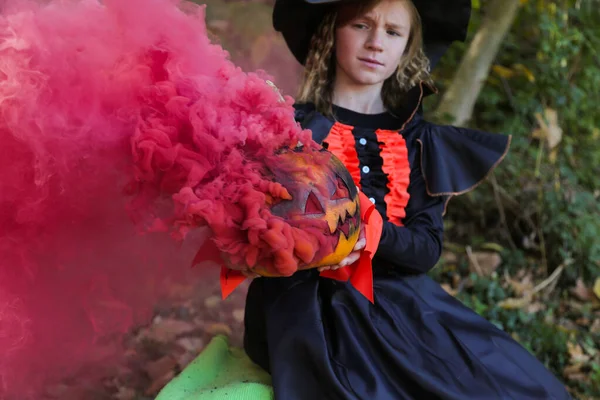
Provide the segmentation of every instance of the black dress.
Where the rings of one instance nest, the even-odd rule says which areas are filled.
[[[316,270],[301,271],[288,278],[256,278],[250,285],[246,306],[244,347],[251,359],[272,374],[276,400],[358,399],[362,400],[405,399],[570,399],[562,383],[531,354],[510,337],[447,293],[426,274],[438,261],[442,247],[443,225],[442,217],[449,197],[469,190],[476,186],[503,157],[508,147],[508,136],[432,124],[424,121],[417,111],[422,96],[420,92],[411,106],[396,114],[365,115],[334,107],[337,122],[315,112],[311,104],[297,106],[297,119],[313,132],[313,139],[326,145],[331,132],[341,125],[350,130],[355,145],[361,190],[368,196],[386,221],[373,263],[374,303],[370,302],[349,283],[321,277]],[[400,223],[390,223],[387,214],[389,204],[402,198],[389,195],[396,189],[389,184],[392,175],[385,167],[381,138],[377,133],[381,130],[398,130],[410,169],[404,178],[410,179],[407,190],[410,196]],[[393,156],[399,149],[393,149],[387,153]],[[395,182],[401,182],[403,177],[395,176]]]

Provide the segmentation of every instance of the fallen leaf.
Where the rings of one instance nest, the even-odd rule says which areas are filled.
[[[443,259],[444,263],[448,264],[452,264],[457,262],[458,260],[458,258],[456,254],[450,251],[444,251],[442,254],[441,258]]]
[[[562,141],[563,130],[558,124],[558,119],[557,110],[546,108],[543,115],[540,113],[536,113],[535,116],[539,125],[532,133],[532,137],[545,141],[549,149],[553,149]]]
[[[588,362],[590,360],[590,356],[584,353],[583,348],[577,343],[568,342],[567,345],[568,351],[572,361],[575,364]]]
[[[446,283],[442,283],[441,286],[446,292],[452,296],[455,296],[457,293],[457,291],[450,286],[450,285]]]
[[[516,71],[521,72],[531,83],[535,82],[535,77],[533,73],[522,64],[517,64],[513,66]],[[520,1],[523,3],[526,1],[522,0]]]
[[[245,314],[245,310],[243,309],[237,309],[235,310],[234,310],[232,314],[233,314],[234,320],[239,323],[242,323],[244,320]]]
[[[573,381],[586,382],[589,378],[589,374],[581,371],[584,366],[583,362],[578,364],[570,365],[564,368],[563,372],[563,376],[568,379]]]
[[[579,325],[584,326],[584,327],[589,325],[590,324],[590,320],[588,318],[584,317],[581,317],[576,320],[575,319],[575,323]]]
[[[499,244],[491,242],[489,242],[482,244],[480,247],[481,249],[486,250],[494,251],[498,253],[502,253],[500,252],[504,251],[504,247]]]
[[[590,292],[589,290],[581,278],[578,278],[576,282],[576,286],[571,289],[571,294],[581,301],[589,301],[591,296],[590,297]]]
[[[513,279],[506,273],[506,279],[510,286],[513,290],[517,296],[522,297],[526,295],[527,293],[531,293],[534,289],[534,285],[533,280],[531,274],[527,274],[518,280]]]
[[[492,71],[498,75],[503,78],[508,79],[512,78],[515,74],[515,73],[516,72],[509,68],[499,65],[496,65],[498,64],[492,66]]]
[[[498,306],[504,309],[521,309],[527,306],[531,303],[531,296],[524,296],[526,297],[516,298],[508,298],[498,303]]]
[[[596,278],[593,289],[593,292],[597,298],[598,299],[600,300],[600,278]]]
[[[206,298],[204,302],[205,307],[211,309],[216,307],[221,304],[222,300],[220,296],[211,296],[207,298]]]
[[[469,267],[470,271],[478,274],[484,276],[490,276],[501,264],[502,260],[499,254],[495,252],[472,252],[469,256]]]
[[[535,302],[531,304],[530,304],[525,307],[525,309],[528,313],[533,314],[542,311],[546,309],[546,305],[543,303],[539,302]]]
[[[600,334],[600,318],[598,319],[596,319],[590,328],[590,333],[595,334]]]

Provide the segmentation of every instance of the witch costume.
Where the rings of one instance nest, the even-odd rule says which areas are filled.
[[[312,104],[296,104],[296,118],[303,127],[312,130],[314,140],[321,143],[344,162],[360,189],[371,201],[384,220],[380,241],[372,263],[374,297],[372,302],[350,283],[321,276],[317,270],[300,271],[287,278],[255,278],[250,286],[246,303],[244,348],[251,359],[271,374],[276,400],[358,399],[363,400],[406,399],[541,399],[570,399],[564,385],[531,354],[508,335],[445,292],[443,288],[426,274],[436,263],[441,255],[443,235],[443,217],[448,198],[475,188],[504,157],[509,147],[510,136],[428,123],[421,115],[422,98],[432,92],[426,85],[416,85],[406,96],[405,107],[392,113],[365,115],[334,106],[334,119],[320,114]],[[423,20],[425,48],[433,66],[453,40],[464,40],[470,14],[470,0],[413,0]],[[301,63],[305,61],[311,36],[330,7],[326,2],[314,0],[277,0],[274,11],[274,27],[282,32],[291,50]]]

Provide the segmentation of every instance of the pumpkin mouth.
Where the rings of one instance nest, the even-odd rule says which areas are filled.
[[[353,232],[357,224],[356,215],[351,215],[347,210],[345,216],[346,217],[339,216],[338,223],[336,229],[329,233],[333,234],[337,230],[341,234],[342,232],[347,240],[350,236],[352,230]]]

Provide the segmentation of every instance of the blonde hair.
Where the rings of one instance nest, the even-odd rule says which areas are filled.
[[[378,5],[382,0],[372,0],[355,7],[349,15],[343,15],[336,10],[326,16],[312,37],[310,48],[306,61],[304,73],[297,98],[298,103],[314,103],[317,110],[327,115],[332,115],[333,84],[335,79],[336,64],[335,51],[335,31],[338,26],[342,26],[355,18],[368,12]],[[404,1],[408,4],[411,15],[411,29],[404,54],[395,73],[384,82],[381,93],[383,102],[387,110],[391,112],[401,107],[403,99],[402,95],[420,82],[433,86],[433,82],[430,75],[430,63],[423,50],[422,28],[421,19],[416,8],[411,0],[397,0]]]

